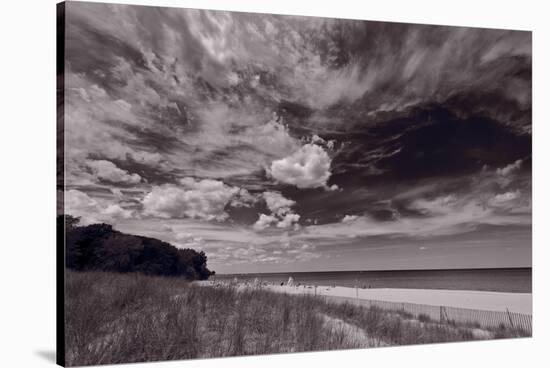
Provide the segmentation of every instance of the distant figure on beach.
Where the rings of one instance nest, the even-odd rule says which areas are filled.
[[[287,282],[287,286],[294,286],[294,279],[290,276]]]

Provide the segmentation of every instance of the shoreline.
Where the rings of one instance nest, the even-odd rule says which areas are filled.
[[[227,281],[237,280],[244,282],[253,282],[257,279],[261,282],[273,283],[279,285],[286,284],[290,277],[295,284],[315,285],[322,286],[328,285],[333,286],[369,288],[416,289],[454,290],[513,293],[532,293],[532,269],[527,267],[515,268],[446,269],[371,270],[365,271],[318,271],[259,273],[245,273],[217,274],[213,276],[212,280]]]
[[[311,274],[350,273],[356,274],[358,273],[366,275],[370,274],[383,273],[408,272],[414,272],[455,271],[489,271],[487,272],[503,270],[532,270],[532,266],[525,266],[523,267],[491,267],[487,268],[483,267],[473,268],[436,268],[430,269],[426,268],[396,269],[378,269],[360,270],[324,270],[320,271],[316,270],[310,271],[294,271],[272,272],[256,272],[234,273],[216,273],[216,275],[222,278],[245,277],[259,277],[267,275],[274,275],[286,277],[290,275]]]
[[[291,294],[306,294],[331,297],[366,300],[418,304],[490,311],[511,312],[532,315],[532,293],[497,292],[493,291],[463,290],[425,289],[377,288],[366,289],[338,286],[326,286],[302,285],[298,286],[286,285],[277,285],[269,283],[261,283],[262,287],[275,292]],[[254,287],[254,282],[238,282],[236,285]],[[207,281],[205,283],[212,285],[221,284],[231,284],[231,282]]]

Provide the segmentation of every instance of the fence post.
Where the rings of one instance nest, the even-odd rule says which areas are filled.
[[[509,310],[507,307],[506,310],[510,324],[512,328],[514,328],[514,324]]]

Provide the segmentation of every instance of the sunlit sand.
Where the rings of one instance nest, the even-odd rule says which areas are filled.
[[[532,314],[532,293],[512,293],[481,291],[455,290],[417,289],[394,289],[390,288],[370,289],[344,287],[316,286],[308,286],[268,285],[267,287],[273,291],[297,294],[305,293],[338,297],[357,298],[367,300],[373,300],[422,304],[494,311],[507,311],[528,314]]]

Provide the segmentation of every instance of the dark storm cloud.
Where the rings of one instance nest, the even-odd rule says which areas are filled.
[[[466,117],[459,117],[443,105],[415,108],[406,112],[403,117],[379,123],[364,129],[364,133],[355,133],[343,136],[346,143],[333,159],[334,175],[331,181],[339,185],[352,184],[364,184],[390,180],[448,176],[470,174],[481,169],[484,165],[501,166],[519,159],[529,158],[531,153],[531,136],[516,130],[500,122],[481,115],[470,114]],[[326,135],[331,138],[338,135]]]

